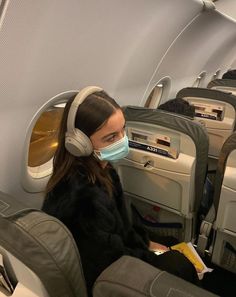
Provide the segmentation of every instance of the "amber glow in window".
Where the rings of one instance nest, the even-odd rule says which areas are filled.
[[[58,143],[58,136],[59,128],[64,108],[55,106],[54,106],[49,109],[42,113],[42,114],[37,121],[33,129],[30,141],[29,151],[28,158],[28,166],[32,168],[30,169],[37,168],[47,163],[52,159],[57,147]]]

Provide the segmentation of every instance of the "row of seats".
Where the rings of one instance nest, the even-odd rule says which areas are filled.
[[[215,89],[185,88],[178,93],[177,97],[183,98],[198,108],[198,118],[205,126],[178,115],[157,110],[129,106],[124,109],[126,119],[127,133],[129,138],[130,152],[128,157],[114,164],[118,170],[127,197],[136,207],[141,215],[150,222],[149,228],[161,235],[170,235],[176,237],[181,241],[198,241],[197,249],[202,255],[209,244],[208,238],[213,225],[214,233],[210,248],[212,255],[212,262],[231,271],[236,273],[236,224],[234,216],[236,204],[235,185],[235,178],[232,174],[236,170],[235,157],[236,143],[235,145],[236,134],[235,130],[236,124],[236,96]],[[200,206],[203,197],[204,185],[209,165],[209,160],[213,160],[216,171],[216,181],[214,191],[213,203],[205,219],[202,223],[199,234],[198,225]]]
[[[202,118],[207,129],[209,136],[209,164],[214,164],[213,167],[217,167],[215,181],[213,203],[206,217],[202,223],[198,243],[198,250],[202,255],[208,243],[208,238],[213,227],[214,230],[214,239],[211,244],[210,248],[212,255],[212,262],[235,273],[236,273],[236,221],[234,218],[234,213],[236,204],[235,179],[233,175],[235,168],[235,162],[236,138],[235,134],[236,126],[236,80],[230,79],[217,79],[209,83],[208,89],[186,88],[181,91],[176,95],[183,98],[196,106],[207,106],[208,108],[206,115],[211,115],[208,110],[220,113],[217,119]]]
[[[0,286],[0,296],[25,297],[88,297],[81,263],[78,249],[70,232],[60,221],[55,218],[50,216],[39,210],[26,207],[10,196],[0,192],[0,251],[3,256],[5,268],[14,289],[12,293],[8,293],[4,288]],[[126,297],[139,296],[173,296],[214,297],[215,295],[164,271],[162,271],[136,258],[128,256],[123,256],[102,272],[94,284],[93,297],[118,297],[122,296]]]

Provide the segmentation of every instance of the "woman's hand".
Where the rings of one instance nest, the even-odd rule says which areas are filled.
[[[164,252],[169,251],[169,248],[167,246],[151,241],[149,243],[149,250],[156,252]]]

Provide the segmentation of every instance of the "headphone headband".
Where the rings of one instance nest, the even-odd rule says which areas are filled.
[[[99,87],[95,86],[89,86],[84,88],[80,91],[78,93],[75,97],[72,103],[68,114],[67,123],[67,130],[69,133],[73,133],[75,130],[75,121],[76,115],[78,108],[88,96],[96,92],[103,91],[103,89]]]
[[[65,140],[65,146],[68,151],[73,155],[78,157],[83,156],[88,156],[92,153],[93,149],[92,143],[91,142],[88,136],[84,134],[81,130],[75,128],[75,124],[76,114],[79,107],[86,98],[90,95],[96,92],[99,92],[103,90],[102,88],[95,86],[89,86],[84,88],[80,91],[78,93],[74,99],[69,110],[67,120],[67,130]]]

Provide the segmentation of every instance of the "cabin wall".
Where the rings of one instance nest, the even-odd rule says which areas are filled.
[[[1,102],[0,117],[1,136],[0,141],[1,148],[0,161],[0,189],[32,205],[31,197],[35,197],[33,204],[40,205],[42,194],[27,193],[21,185],[21,173],[22,161],[25,150],[25,135],[33,117],[44,103],[57,94],[67,90],[78,89],[88,85],[100,85],[122,105],[127,104],[142,105],[153,87],[163,76],[171,77],[171,91],[163,100],[173,97],[179,89],[192,85],[199,73],[204,70],[207,72],[206,84],[218,69],[227,70],[235,58],[236,30],[234,21],[214,10],[204,11],[203,0],[134,0],[118,1],[102,0],[98,1],[86,0],[60,0],[22,1],[4,0],[0,2],[0,98]]]

